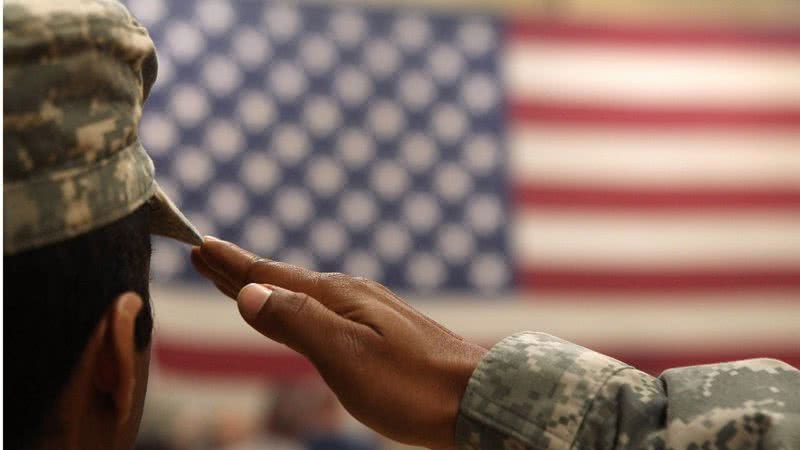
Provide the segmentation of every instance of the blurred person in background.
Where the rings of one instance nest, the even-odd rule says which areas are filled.
[[[275,392],[268,402],[260,430],[242,432],[246,418],[239,416],[237,421],[225,420],[236,417],[235,411],[229,411],[222,417],[219,413],[213,424],[213,438],[209,448],[229,450],[373,450],[380,448],[374,436],[363,436],[347,428],[345,421],[346,417],[343,408],[332,391],[323,383],[315,379],[303,379],[292,383],[284,383],[274,387]]]
[[[156,76],[155,50],[147,33],[118,2],[69,0],[48,2],[9,1],[4,3],[4,128],[3,219],[5,336],[4,423],[6,449],[130,449],[138,432],[148,380],[152,319],[149,295],[150,233],[158,233],[196,246],[202,239],[155,183],[153,164],[138,140],[137,129],[144,101]]]
[[[312,450],[374,450],[379,448],[367,440],[351,435],[345,428],[343,410],[334,393],[326,386],[319,381],[307,380],[296,383],[279,386],[277,394],[267,412],[264,433],[268,440],[284,438],[299,443],[301,448]],[[270,444],[265,444],[262,448],[276,448]]]
[[[214,412],[211,422],[208,427],[208,443],[205,448],[216,450],[234,450],[257,449],[249,444],[254,438],[255,428],[253,419],[239,410],[227,408],[222,408]]]

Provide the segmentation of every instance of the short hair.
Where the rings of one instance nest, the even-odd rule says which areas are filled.
[[[26,448],[37,444],[44,435],[60,433],[53,415],[62,391],[69,380],[95,328],[116,297],[125,291],[134,291],[144,299],[144,307],[136,318],[134,342],[137,350],[144,350],[150,343],[153,322],[149,298],[149,274],[151,247],[149,228],[149,208],[145,205],[120,220],[71,239],[17,254],[4,256],[5,400],[5,444],[12,448]]]

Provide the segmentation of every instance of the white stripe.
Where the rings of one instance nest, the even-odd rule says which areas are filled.
[[[578,296],[561,294],[533,294],[529,297],[515,296],[480,300],[480,293],[470,297],[442,296],[435,298],[405,297],[419,310],[471,340],[483,343],[491,343],[515,332],[528,330],[545,332],[589,346],[635,350],[639,346],[651,350],[675,351],[700,348],[743,350],[764,345],[786,343],[789,349],[800,342],[800,307],[797,303],[800,294],[798,290],[762,290],[723,292],[706,292],[699,294],[595,294]],[[220,346],[235,346],[239,348],[259,348],[271,352],[288,350],[255,332],[240,319],[234,305],[212,289],[154,286],[158,328],[156,332],[157,340],[173,340],[211,347]]]
[[[162,370],[155,357],[151,361],[147,400],[141,429],[161,430],[165,425],[165,411],[169,411],[171,419],[179,424],[184,437],[191,437],[203,436],[206,432],[207,420],[213,420],[217,414],[230,412],[240,415],[241,420],[251,420],[263,413],[270,392],[269,387],[262,378],[244,377],[194,377],[184,372]]]
[[[544,208],[531,208],[520,212],[513,226],[513,245],[521,266],[533,264],[551,267],[617,269],[665,269],[692,270],[698,268],[735,268],[740,267],[770,269],[800,267],[800,211],[685,212],[675,213],[663,212],[649,213],[563,210]]]
[[[511,129],[509,139],[512,176],[516,184],[531,181],[576,187],[587,186],[646,188],[725,188],[758,190],[789,188],[800,189],[800,132],[770,130],[754,131],[724,131],[675,130],[608,129],[593,127],[525,126],[521,125]]]
[[[749,49],[695,48],[684,46],[674,48],[654,47],[630,47],[542,41],[525,41],[512,43],[505,58],[505,70],[511,98],[523,100],[530,98],[567,102],[619,104],[638,106],[717,106],[746,107],[797,106],[800,102],[800,49]]]

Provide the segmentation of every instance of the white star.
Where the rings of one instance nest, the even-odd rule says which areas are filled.
[[[434,177],[433,183],[436,191],[442,199],[451,203],[461,201],[469,193],[473,186],[472,179],[469,174],[458,165],[454,163],[444,163],[438,167]]]
[[[451,104],[445,103],[436,106],[432,113],[432,128],[437,137],[443,142],[447,144],[454,144],[467,132],[468,120],[464,112],[459,108]]]
[[[345,10],[336,12],[331,18],[330,25],[331,32],[338,43],[348,48],[352,48],[361,42],[366,33],[367,25],[363,16],[354,11]]]
[[[305,158],[310,150],[310,143],[308,137],[302,128],[294,124],[287,123],[276,126],[273,134],[270,148],[275,152],[284,164],[292,166],[297,164]]]
[[[176,21],[171,23],[166,27],[165,36],[166,49],[168,49],[175,60],[180,63],[187,63],[191,61],[204,51],[206,45],[204,37],[192,24],[182,21]]]
[[[438,80],[445,83],[454,81],[461,73],[464,66],[463,58],[457,50],[448,44],[440,43],[431,49],[428,58],[428,62],[432,75]]]
[[[247,219],[244,225],[243,239],[248,248],[261,254],[270,256],[279,249],[283,242],[283,234],[280,227],[271,218],[263,216],[255,216]]]
[[[252,70],[257,68],[266,61],[267,58],[271,55],[272,51],[266,36],[259,31],[249,26],[244,26],[239,28],[232,40],[232,47],[234,55],[241,64],[246,68]]]
[[[204,144],[207,150],[216,156],[218,160],[225,162],[232,159],[244,148],[245,140],[238,126],[226,119],[214,119],[209,124],[206,129]]]
[[[243,217],[247,209],[247,203],[246,196],[238,183],[217,183],[211,188],[208,201],[208,212],[224,225],[231,225]]]
[[[396,103],[388,100],[378,100],[369,107],[368,116],[368,121],[373,132],[378,139],[385,140],[391,139],[397,135],[405,126],[406,122],[405,116],[401,108],[398,107]]]
[[[425,18],[418,15],[406,15],[396,20],[393,27],[394,39],[399,42],[402,48],[409,52],[414,52],[423,48],[430,38],[431,31],[429,23]]]
[[[352,191],[346,193],[342,198],[339,205],[339,217],[351,228],[355,230],[361,230],[372,224],[376,219],[378,211],[373,195],[365,191]]]
[[[361,167],[372,158],[375,152],[374,143],[362,130],[355,128],[351,128],[343,131],[337,140],[336,147],[337,152],[348,167],[355,169]]]
[[[429,253],[416,253],[409,258],[406,277],[410,283],[420,289],[432,289],[437,287],[445,281],[447,275],[445,266],[439,258]]]
[[[227,96],[240,86],[242,82],[242,75],[237,66],[228,57],[220,55],[212,55],[205,62],[202,69],[202,76],[206,85],[212,93],[222,97]]]
[[[237,113],[242,123],[247,130],[252,133],[257,133],[263,131],[276,118],[277,110],[272,100],[259,90],[245,90],[240,95],[237,106]]]
[[[295,100],[305,91],[308,83],[306,78],[302,71],[294,64],[290,62],[281,61],[275,64],[269,75],[269,89],[275,94],[277,98],[285,102],[290,102]]]
[[[367,42],[364,51],[364,60],[366,65],[375,76],[381,78],[386,78],[397,70],[400,64],[401,55],[395,46],[384,39],[378,38]]]
[[[290,187],[286,187],[276,194],[274,208],[278,218],[289,228],[297,228],[307,222],[313,213],[314,209],[310,196],[305,189]]]
[[[336,50],[329,40],[318,34],[310,34],[302,40],[299,50],[299,54],[304,66],[311,74],[319,76],[330,70],[336,62],[337,57]]]
[[[186,127],[193,127],[197,125],[207,118],[209,113],[210,107],[208,99],[204,91],[195,85],[189,84],[180,84],[173,89],[170,101],[169,108],[179,123]]]
[[[236,19],[236,14],[229,2],[220,0],[204,0],[197,5],[196,10],[197,17],[203,29],[212,35],[219,35],[229,30]]]
[[[178,132],[175,125],[169,116],[155,112],[144,115],[140,124],[140,136],[143,145],[148,152],[153,155],[160,156],[166,155],[176,143],[178,139]]]
[[[267,7],[264,13],[264,20],[267,32],[271,34],[277,41],[284,42],[290,40],[294,35],[298,33],[302,25],[302,18],[295,7],[284,4],[274,4]]]
[[[281,175],[278,164],[262,152],[248,152],[245,156],[240,166],[239,177],[252,192],[259,193],[266,193],[280,181]]]
[[[409,195],[405,200],[403,204],[403,215],[410,228],[417,233],[427,233],[437,224],[441,216],[441,211],[433,196],[427,193],[422,192],[418,192]]]
[[[396,262],[408,252],[412,245],[411,238],[406,228],[398,223],[390,222],[384,222],[377,226],[374,236],[374,246],[381,257],[391,262]]]
[[[348,237],[344,228],[338,222],[328,219],[324,219],[315,223],[311,229],[310,234],[310,244],[313,249],[321,258],[328,259],[336,257],[342,254],[348,244]]]
[[[197,189],[205,185],[214,175],[215,168],[207,153],[201,151],[194,147],[187,147],[179,150],[173,165],[173,174],[180,180],[183,185],[189,189]]]
[[[434,163],[438,154],[438,149],[433,141],[428,135],[418,132],[411,132],[403,136],[399,146],[401,157],[412,172],[420,173],[430,168]]]

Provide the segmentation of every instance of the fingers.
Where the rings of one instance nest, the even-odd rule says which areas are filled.
[[[260,260],[258,256],[243,249],[229,242],[220,240],[212,237],[205,237],[203,243],[198,250],[198,254],[210,269],[217,273],[217,275],[232,284],[246,284],[246,279],[253,264]]]
[[[231,243],[207,236],[202,246],[193,248],[191,256],[192,262],[198,272],[213,282],[226,295],[235,299],[241,289],[248,283],[274,284],[296,292],[302,292],[312,296],[334,312],[341,313],[352,309],[353,303],[356,299],[365,295],[372,300],[380,302],[395,309],[410,310],[416,315],[416,311],[397,297],[386,287],[377,283],[337,273],[319,273],[284,263],[263,259]]]
[[[240,313],[247,323],[265,336],[282,343],[307,356],[315,363],[323,362],[331,355],[351,351],[352,347],[348,349],[342,345],[343,341],[353,342],[352,335],[359,331],[356,324],[334,313],[310,296],[270,285],[248,284],[239,293],[237,301]]]
[[[224,294],[235,301],[238,294],[238,289],[234,288],[232,284],[222,275],[213,270],[201,257],[199,247],[192,248],[191,257],[191,261],[196,270],[203,276],[208,279]]]
[[[190,258],[193,265],[198,272],[206,278],[214,282],[223,282],[227,285],[229,283],[226,277],[216,271],[202,258],[199,247],[193,247]]]
[[[320,277],[318,273],[289,264],[263,259],[231,243],[213,238],[207,237],[199,250],[198,255],[204,264],[197,268],[202,274],[217,282],[227,285],[229,289],[237,292],[248,283],[254,282],[279,285],[293,291],[302,292],[318,297],[320,293],[317,284]]]

